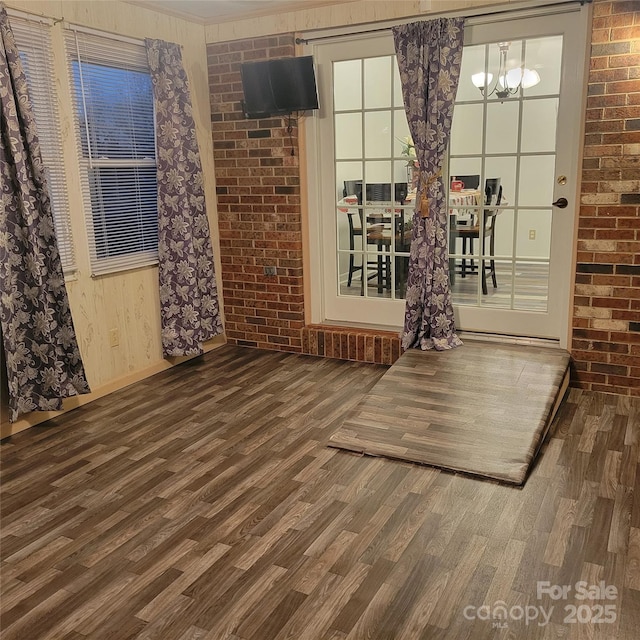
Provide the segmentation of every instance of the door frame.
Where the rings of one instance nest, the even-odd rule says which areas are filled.
[[[562,288],[566,305],[558,313],[557,328],[560,335],[549,338],[565,349],[569,343],[571,332],[571,314],[577,250],[577,232],[581,182],[580,169],[584,136],[589,56],[591,5],[576,5],[541,7],[519,11],[512,10],[497,17],[488,12],[486,16],[469,19],[465,27],[465,42],[474,33],[496,22],[521,23],[510,38],[526,37],[531,30],[531,22],[527,22],[528,28],[522,27],[523,19],[545,19],[551,15],[570,14],[572,21],[578,23],[571,32],[573,36],[565,45],[575,52],[570,63],[564,67],[561,81],[565,96],[571,96],[576,106],[566,112],[574,126],[569,128],[558,121],[558,128],[568,140],[561,143],[573,151],[560,172],[568,177],[566,185],[554,184],[554,199],[565,196],[571,204],[562,212],[570,222],[570,237],[556,238],[552,251],[557,251],[567,276]],[[368,318],[376,317],[376,321],[360,322],[327,317],[324,277],[323,234],[335,231],[324,222],[328,205],[335,210],[333,199],[328,203],[321,187],[328,171],[333,172],[333,141],[328,145],[322,146],[320,131],[322,120],[332,117],[332,105],[324,101],[332,94],[324,92],[325,100],[321,99],[320,109],[314,118],[305,119],[303,125],[306,142],[306,164],[308,179],[308,225],[307,298],[308,320],[314,324],[336,324],[393,330],[401,330],[404,311],[381,314],[373,313],[374,306],[382,303],[404,309],[404,301],[355,299],[364,307]],[[353,45],[355,52],[361,46],[366,48],[366,41],[379,39],[379,25],[371,25],[371,32],[351,34],[344,28],[334,30],[329,44]],[[491,334],[547,338],[533,333],[525,323],[523,333],[507,332],[500,322],[495,322],[496,309],[474,308],[481,315],[494,316]],[[317,64],[318,87],[330,86],[331,65]],[[318,51],[322,44],[312,42],[315,34],[310,33],[306,35],[311,42],[303,47],[304,54],[318,56]],[[524,313],[516,310],[501,309],[500,312],[518,315]],[[460,326],[460,307],[456,307],[456,327]],[[427,14],[416,19],[438,18],[440,14]],[[316,33],[323,38],[328,37],[325,31]],[[574,108],[579,112],[579,118],[576,123]],[[356,52],[354,57],[368,57]]]

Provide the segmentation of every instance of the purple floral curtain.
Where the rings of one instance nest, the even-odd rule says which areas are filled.
[[[209,226],[206,212],[201,165],[193,117],[188,80],[182,62],[180,45],[155,39],[146,39],[146,46],[153,84],[156,114],[159,233],[159,276],[163,354],[167,356],[197,355],[203,352],[202,343],[222,332]]]
[[[450,296],[447,239],[447,202],[441,171],[450,136],[454,102],[459,79],[463,44],[463,18],[440,18],[393,27],[393,33],[406,113],[420,168],[408,272],[404,330],[402,338],[403,349],[415,347],[440,350],[450,349],[462,344],[455,332],[453,311]]]
[[[34,411],[58,410],[62,408],[62,398],[90,392],[78,347],[61,265],[39,143],[25,76],[5,9],[0,6],[0,312],[0,322],[8,377],[10,420],[14,421],[22,414]]]

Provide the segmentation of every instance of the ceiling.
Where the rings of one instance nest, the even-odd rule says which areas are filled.
[[[286,12],[354,1],[355,0],[129,0],[130,4],[135,4],[204,24],[212,24],[282,13]]]

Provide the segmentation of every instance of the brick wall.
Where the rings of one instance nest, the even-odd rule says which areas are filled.
[[[242,91],[240,68],[242,62],[294,55],[293,35],[271,37],[208,45],[208,63],[216,179],[226,336],[230,343],[261,348],[300,352],[302,347],[301,330],[304,324],[299,163],[297,148],[297,128],[293,127],[290,140],[284,118],[246,119],[241,109]],[[264,266],[276,266],[277,276],[264,275]],[[296,155],[289,154],[293,146]]]
[[[399,336],[397,332],[393,332],[341,327],[332,327],[321,325],[308,325],[303,330],[303,352],[308,354],[340,359],[391,365],[398,359],[401,353],[401,345]]]
[[[579,223],[572,352],[574,363],[573,384],[588,389],[636,395],[640,392],[640,1],[595,1],[589,81]]]

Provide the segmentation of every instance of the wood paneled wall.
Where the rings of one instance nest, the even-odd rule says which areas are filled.
[[[204,26],[115,0],[107,2],[40,0],[9,0],[6,4],[8,8],[35,15],[42,15],[59,21],[52,28],[55,68],[55,85],[60,107],[66,177],[68,187],[73,238],[78,270],[67,282],[71,308],[85,367],[93,395],[65,400],[65,407],[69,409],[171,366],[173,362],[163,359],[161,351],[157,267],[149,267],[96,278],[91,277],[85,227],[73,113],[64,46],[64,31],[67,24],[75,24],[111,33],[139,39],[147,37],[159,38],[182,44],[184,62],[191,84],[193,110],[204,175],[206,203],[213,235],[214,253],[217,257],[218,281],[220,271],[212,142]],[[3,437],[49,418],[53,413],[35,412],[11,426],[3,409],[0,436]],[[119,335],[119,346],[110,347],[108,332],[115,328]],[[2,407],[6,409],[6,382],[1,391]],[[217,337],[208,348],[224,342],[224,337]]]

